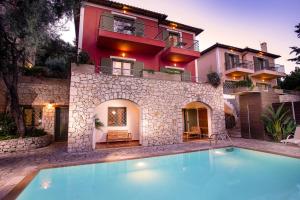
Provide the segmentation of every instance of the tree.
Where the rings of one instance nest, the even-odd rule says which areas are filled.
[[[285,138],[290,134],[294,132],[296,128],[296,124],[294,120],[290,117],[289,112],[290,111],[284,108],[284,104],[283,104],[276,110],[271,106],[267,107],[265,111],[262,115],[262,120],[264,124],[265,128],[266,131],[273,136],[274,140],[278,142]]]
[[[289,59],[289,61],[292,61],[297,63],[295,64],[300,64],[300,47],[295,46],[291,47],[292,51],[289,53],[292,54],[296,54],[296,57],[294,58]],[[296,28],[295,32],[297,33],[297,37],[300,38],[300,23],[294,27]]]
[[[294,71],[293,71],[288,75],[284,78],[284,80],[279,82],[279,84],[280,88],[288,90],[299,90],[300,92],[300,68],[298,68],[296,67]]]
[[[79,4],[79,1],[73,0],[2,0],[0,3],[0,70],[0,76],[3,80],[8,92],[9,100],[9,111],[15,122],[17,127],[17,132],[21,138],[25,135],[25,128],[23,116],[19,104],[18,89],[17,91],[18,81],[18,77],[20,72],[20,68],[31,64],[32,56],[35,54],[37,46],[42,42],[46,35],[54,36],[58,27],[57,24],[62,17],[71,17],[73,12]]]

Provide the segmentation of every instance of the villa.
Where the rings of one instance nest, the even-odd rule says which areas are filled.
[[[78,50],[87,52],[93,60],[94,65],[72,66],[70,91],[68,138],[68,151],[76,151],[91,150],[98,142],[107,142],[109,134],[124,133],[131,133],[131,139],[144,146],[150,146],[181,143],[185,132],[195,129],[207,136],[213,133],[223,132],[225,128],[224,121],[224,111],[221,87],[215,88],[207,83],[199,83],[197,61],[200,56],[199,42],[194,38],[203,31],[202,29],[168,20],[166,15],[110,1],[86,1],[82,5],[78,22]],[[104,124],[99,130],[94,127],[95,118]]]
[[[268,199],[277,200],[287,199],[295,200],[300,198],[300,153],[299,149],[300,141],[300,116],[300,93],[278,89],[278,79],[286,76],[284,66],[274,63],[281,56],[268,52],[267,43],[263,42],[260,50],[247,47],[243,48],[217,43],[200,53],[198,37],[204,30],[200,28],[170,20],[167,15],[137,7],[108,0],[86,0],[80,3],[79,14],[74,16],[78,57],[77,62],[71,64],[69,73],[63,78],[50,78],[41,74],[20,74],[18,82],[19,103],[22,111],[26,128],[32,131],[42,131],[42,134],[17,136],[0,140],[0,199],[108,199],[112,200],[129,199],[185,199],[194,200],[198,199],[213,200],[225,199],[238,200]],[[0,112],[6,113],[10,100],[4,83],[0,79]],[[267,108],[287,108],[292,112],[266,115],[262,121],[262,115]],[[267,127],[276,129],[279,123],[280,131],[266,132]],[[273,116],[281,118],[283,122],[277,119],[266,121]],[[9,125],[10,120],[2,120]]]

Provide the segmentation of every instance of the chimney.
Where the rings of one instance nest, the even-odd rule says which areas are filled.
[[[262,53],[263,52],[267,52],[267,43],[265,42],[263,42],[260,44],[261,48]]]

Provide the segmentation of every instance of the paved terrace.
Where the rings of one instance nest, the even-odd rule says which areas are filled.
[[[7,194],[26,176],[42,168],[54,167],[87,163],[112,161],[137,158],[171,154],[208,149],[212,147],[207,141],[194,141],[196,142],[191,142],[173,145],[150,147],[142,147],[142,146],[126,148],[97,150],[87,153],[66,153],[66,145],[57,143],[44,148],[20,153],[12,153],[0,155],[0,200]],[[281,144],[255,140],[245,139],[233,139],[233,146],[257,150],[300,158],[300,148],[295,146],[288,146]],[[227,144],[217,144],[213,147],[223,147]]]

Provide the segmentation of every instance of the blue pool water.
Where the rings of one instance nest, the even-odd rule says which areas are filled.
[[[41,170],[38,174],[18,197],[21,200],[32,200],[36,199],[40,200],[53,199],[73,200],[80,199],[87,200],[91,199],[108,200],[203,200],[300,200],[300,160],[296,159],[248,150],[236,148],[232,151],[228,151],[225,149],[219,149],[142,159],[107,163],[93,164]]]

